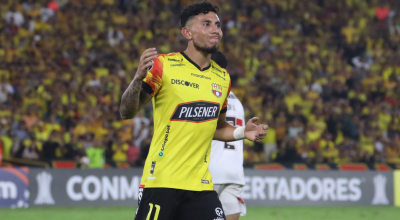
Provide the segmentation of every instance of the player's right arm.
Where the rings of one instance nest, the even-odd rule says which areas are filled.
[[[155,48],[146,49],[140,58],[140,60],[138,68],[134,78],[122,96],[120,108],[120,114],[122,119],[129,119],[134,117],[140,110],[144,106],[149,102],[154,94],[150,94],[146,91],[146,87],[142,88],[142,85],[148,74],[148,69],[153,66],[154,62],[151,61],[157,58],[157,52]]]

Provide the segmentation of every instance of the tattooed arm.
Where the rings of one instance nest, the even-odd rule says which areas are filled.
[[[134,117],[138,113],[141,108],[151,100],[152,96],[142,89],[142,84],[143,80],[146,76],[148,68],[152,66],[152,62],[151,61],[157,57],[157,52],[155,48],[146,49],[140,58],[139,66],[135,76],[133,80],[125,91],[122,97],[121,101],[120,110],[120,114],[122,119],[129,119]]]
[[[151,100],[152,96],[145,91],[141,88],[142,82],[143,81],[139,79],[135,78],[131,83],[124,93],[121,100],[120,111],[121,118],[124,120],[133,118],[140,110],[142,108]]]

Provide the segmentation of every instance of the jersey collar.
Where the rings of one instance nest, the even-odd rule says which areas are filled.
[[[202,69],[203,68],[201,68],[192,60],[183,52],[179,52],[184,56],[184,58],[190,62],[192,64],[198,69],[201,71],[203,71],[207,70],[211,67],[211,63],[210,61],[210,65]]]

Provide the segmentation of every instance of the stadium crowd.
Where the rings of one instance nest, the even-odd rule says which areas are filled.
[[[214,0],[219,4],[224,36],[219,49],[228,57],[233,93],[243,102],[246,117],[256,116],[269,125],[268,136],[260,143],[245,142],[244,156],[246,162],[377,162],[400,163],[400,53],[400,0],[309,0],[305,1],[287,0]],[[134,76],[140,55],[147,47],[156,47],[160,53],[184,50],[185,40],[181,35],[179,25],[179,12],[190,0],[16,0],[0,2],[0,133],[3,158],[9,157],[48,161],[59,159],[76,160],[90,167],[102,167],[105,159],[108,163],[127,162],[133,166],[143,166],[152,137],[152,105],[147,106],[135,119],[121,121],[118,110],[122,93]]]

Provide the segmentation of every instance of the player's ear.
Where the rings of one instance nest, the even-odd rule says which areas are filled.
[[[183,27],[181,30],[182,35],[187,39],[190,40],[192,39],[192,34],[188,28],[187,27]]]

